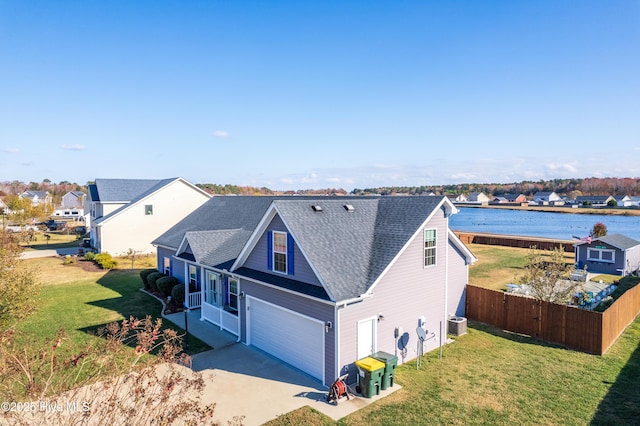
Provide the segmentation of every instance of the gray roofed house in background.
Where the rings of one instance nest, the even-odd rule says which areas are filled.
[[[439,321],[445,324],[450,315],[464,315],[468,265],[477,260],[448,227],[448,217],[458,211],[448,198],[440,196],[387,197],[251,196],[229,197],[221,196],[212,198],[154,240],[158,268],[185,282],[185,305],[190,309],[200,309],[200,318],[234,334],[245,344],[253,345],[299,368],[327,384],[345,372],[353,379],[353,360],[380,350],[395,352],[394,328],[413,330],[421,317],[430,330],[436,330]],[[424,344],[433,350],[435,340]],[[408,349],[406,360],[416,355]]]
[[[123,255],[129,250],[135,250],[141,253],[147,253],[155,251],[151,241],[183,218],[210,198],[210,195],[182,178],[156,179],[106,179],[98,178],[89,187],[89,193],[84,207],[90,214],[90,232],[92,247],[101,252],[108,252],[113,255]]]
[[[574,244],[575,250],[575,263],[579,269],[586,267],[588,272],[617,275],[625,275],[637,271],[640,266],[640,242],[621,234],[610,234],[605,236],[592,239]]]

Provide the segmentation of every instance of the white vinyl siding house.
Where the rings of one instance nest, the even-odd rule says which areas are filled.
[[[151,242],[210,198],[208,194],[181,178],[158,181],[133,181],[139,184],[140,192],[131,191],[127,192],[126,188],[136,188],[134,183],[128,186],[127,180],[96,179],[96,185],[90,187],[89,200],[92,214],[90,231],[93,247],[100,252],[107,252],[115,256],[121,255],[132,249],[142,253],[154,253],[155,249]]]

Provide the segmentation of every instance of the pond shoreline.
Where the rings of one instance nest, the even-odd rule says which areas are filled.
[[[572,214],[595,215],[630,216],[640,216],[640,209],[631,207],[620,208],[614,207],[595,208],[581,207],[571,208],[573,207],[559,206],[531,206],[509,205],[479,205],[460,203],[454,203],[455,207],[460,208],[500,209],[505,210],[514,210],[527,211]]]

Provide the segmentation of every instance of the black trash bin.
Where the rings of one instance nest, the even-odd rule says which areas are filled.
[[[380,351],[373,354],[372,357],[384,363],[385,367],[381,382],[381,389],[384,390],[388,388],[393,386],[394,377],[394,373],[398,363],[398,359],[397,356],[384,352]]]

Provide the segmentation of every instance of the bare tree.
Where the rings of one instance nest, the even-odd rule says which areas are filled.
[[[525,267],[525,274],[518,279],[521,283],[529,286],[531,293],[536,299],[554,303],[567,303],[576,291],[582,286],[581,282],[570,280],[570,273],[573,268],[572,263],[567,263],[564,257],[564,248],[561,246],[548,251],[540,251],[532,247],[527,256],[527,264]]]

